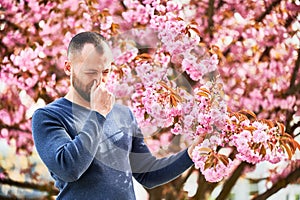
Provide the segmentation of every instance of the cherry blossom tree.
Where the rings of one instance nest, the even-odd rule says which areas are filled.
[[[198,174],[198,188],[196,194],[190,199],[204,199],[221,183],[224,187],[216,199],[225,199],[240,176],[254,169],[258,163],[265,161],[275,164],[283,160],[289,165],[285,170],[270,171],[268,179],[272,186],[263,194],[258,195],[253,199],[265,199],[288,184],[298,182],[300,177],[299,162],[295,156],[300,147],[295,139],[299,134],[298,127],[300,83],[299,76],[300,59],[299,2],[290,0],[239,1],[235,0],[171,1],[149,0],[99,1],[95,0],[77,1],[12,1],[0,0],[1,55],[0,88],[1,103],[0,108],[0,136],[10,144],[15,146],[17,155],[24,156],[33,154],[33,143],[31,135],[31,115],[36,108],[44,105],[65,94],[69,83],[62,69],[66,54],[67,45],[72,36],[81,31],[95,31],[100,33],[106,38],[114,53],[113,71],[107,88],[114,93],[120,103],[128,105],[132,109],[139,124],[145,134],[146,141],[153,152],[158,156],[165,156],[188,146],[194,138],[201,137],[202,141],[193,152],[193,160],[196,164],[187,173],[168,184],[148,191],[151,199],[185,199],[187,194],[182,187],[193,172]],[[32,177],[32,183],[13,180],[9,174],[10,169],[0,165],[0,183],[47,191],[50,196],[57,192],[52,183],[42,181],[41,175],[33,171],[35,163],[30,163],[21,171]]]

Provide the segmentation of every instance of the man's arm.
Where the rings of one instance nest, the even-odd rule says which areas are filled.
[[[95,111],[91,111],[82,129],[74,139],[69,136],[62,124],[55,116],[44,109],[39,109],[34,114],[32,120],[32,129],[35,146],[41,158],[51,172],[58,176],[62,181],[69,182],[76,181],[88,168],[93,160],[100,143],[101,137],[103,130],[104,117]]]
[[[187,149],[182,151],[178,153],[165,158],[158,159],[152,155],[148,148],[144,142],[143,136],[139,128],[137,127],[135,135],[133,139],[132,150],[130,154],[130,158],[133,175],[139,183],[148,188],[152,188],[157,186],[168,182],[174,179],[184,172],[188,168],[193,165],[193,161],[189,157]]]

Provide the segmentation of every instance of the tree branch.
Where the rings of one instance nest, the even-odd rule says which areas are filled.
[[[5,128],[6,129],[10,130],[19,131],[26,133],[31,134],[31,131],[26,129],[21,129],[19,126],[15,125],[11,126],[4,124],[0,124],[0,130]]]
[[[295,84],[297,76],[300,66],[300,47],[298,50],[298,55],[297,60],[296,60],[294,69],[292,75],[290,83],[289,89],[293,88]]]
[[[270,55],[270,52],[272,48],[271,46],[267,46],[261,55],[259,59],[259,61],[267,61],[265,60],[269,59]]]
[[[281,1],[282,0],[277,0],[273,1],[266,9],[265,12],[264,12],[254,20],[257,22],[261,22],[269,13],[270,15],[270,13],[274,7],[278,5]]]
[[[243,172],[245,167],[251,165],[245,162],[242,162],[233,173],[227,180],[224,184],[223,188],[221,192],[216,199],[217,200],[225,200],[229,194],[231,190],[235,184],[236,182]]]
[[[180,176],[181,178],[179,184],[178,183],[177,188],[183,188],[183,186],[186,182],[187,180],[193,172],[195,169],[195,165],[193,165],[188,171],[186,176],[184,177]]]
[[[284,98],[290,95],[297,94],[299,94],[300,90],[300,82],[290,88],[286,90],[286,92],[282,94],[278,94],[277,97],[280,96]]]
[[[275,183],[272,187],[265,192],[253,198],[252,200],[264,200],[266,199],[277,192],[281,189],[286,187],[288,184],[293,182],[297,180],[300,176],[300,168],[297,168],[292,172],[285,178],[281,179]]]
[[[52,183],[46,184],[37,184],[26,182],[21,182],[13,180],[9,178],[3,178],[1,179],[0,180],[0,184],[6,184],[12,186],[20,187],[21,188],[32,189],[40,191],[44,191],[46,192],[50,195],[57,195],[58,193],[58,189],[51,184]]]
[[[5,196],[0,194],[0,199],[3,200],[16,200],[16,197],[7,197],[5,194]]]
[[[291,126],[290,131],[291,135],[292,133],[294,138],[298,136],[299,134],[300,136],[300,133],[299,133],[295,135],[294,134],[295,129],[298,127],[300,127],[300,121],[296,122],[298,123],[293,124],[293,126]]]
[[[290,85],[288,89],[282,94],[280,94],[280,96],[285,97],[290,96],[288,95],[299,94],[300,90],[300,81],[296,84],[297,75],[299,71],[300,67],[300,49],[298,49],[298,55],[297,59],[295,63],[295,67],[292,73],[292,76],[290,81]]]
[[[214,6],[215,0],[209,0],[209,6],[207,11],[208,19],[208,31],[211,38],[213,38],[213,33],[214,23],[213,19],[214,11]]]
[[[221,0],[218,2],[217,9],[219,9],[223,6],[225,2],[222,0]]]
[[[287,28],[289,27],[296,18],[295,16],[289,15],[285,22],[284,27]]]
[[[213,183],[207,182],[203,174],[201,173],[199,173],[197,182],[198,184],[197,190],[195,195],[194,196],[190,198],[190,200],[194,200],[205,199],[205,197],[207,193],[211,193],[213,190],[218,184],[219,183]]]

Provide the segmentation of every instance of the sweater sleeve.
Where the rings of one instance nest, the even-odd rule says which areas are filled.
[[[32,130],[34,142],[38,153],[50,172],[54,173],[57,177],[66,182],[72,182],[78,180],[83,173],[87,170],[93,160],[99,146],[103,129],[103,125],[105,118],[97,112],[93,111],[90,112],[84,124],[82,129],[74,139],[70,137],[65,128],[59,119],[51,113],[44,109],[38,109],[34,114],[32,118]]]
[[[161,185],[170,181],[176,178],[192,165],[193,165],[193,161],[190,158],[186,149],[176,154],[174,154],[168,157],[158,159],[154,156],[151,153],[144,141],[143,136],[140,129],[138,128],[135,136],[133,139],[132,152],[131,150],[130,158],[133,175],[137,181],[147,188],[152,188]]]

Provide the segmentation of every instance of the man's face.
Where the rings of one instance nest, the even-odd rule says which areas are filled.
[[[112,54],[110,49],[107,45],[103,45],[104,53],[100,54],[96,51],[95,47],[91,44],[85,44],[82,50],[81,55],[77,58],[72,59],[71,64],[72,62],[72,67],[71,82],[74,88],[79,95],[84,99],[90,103],[90,99],[91,87],[96,80],[97,85],[106,83],[108,76],[110,72],[112,59]]]

